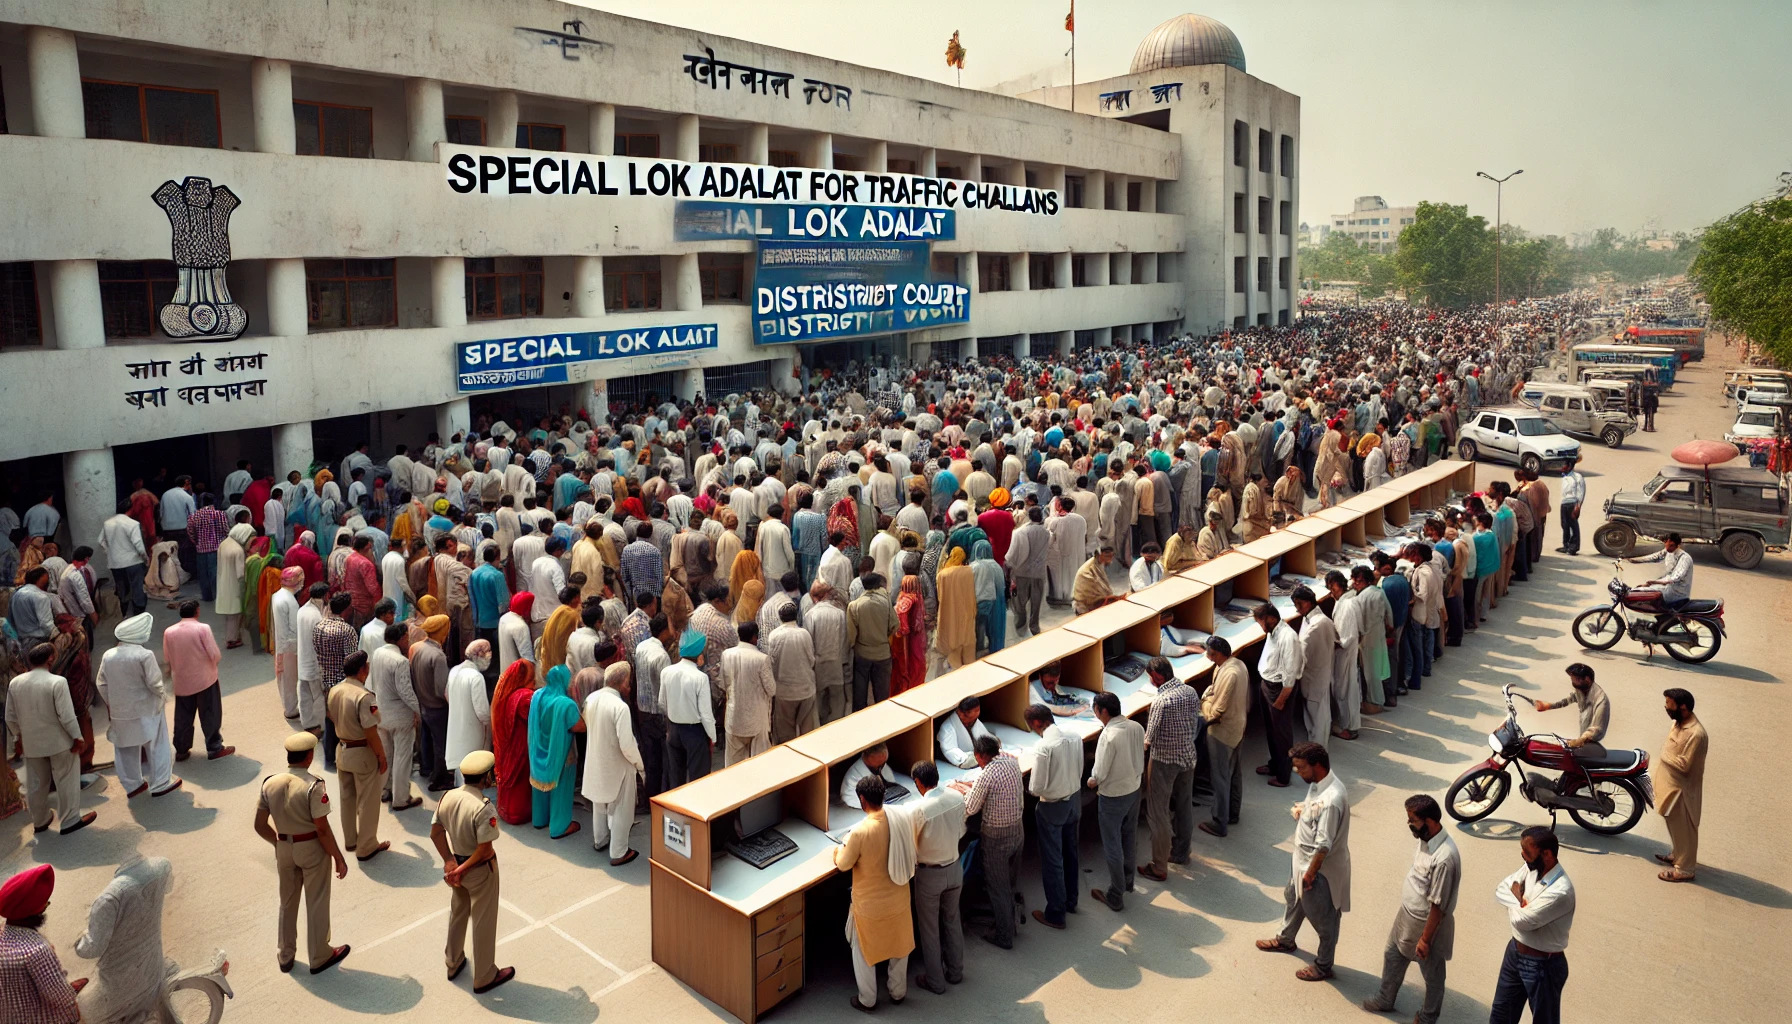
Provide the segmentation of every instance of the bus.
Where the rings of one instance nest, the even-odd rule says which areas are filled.
[[[1704,327],[1655,324],[1631,326],[1625,331],[1625,335],[1641,345],[1669,347],[1681,354],[1684,361],[1702,361],[1705,353],[1705,331]]]
[[[1585,368],[1609,364],[1639,364],[1658,368],[1656,376],[1663,390],[1672,388],[1677,370],[1682,364],[1682,357],[1673,348],[1632,344],[1606,344],[1588,343],[1575,346],[1571,351],[1571,378],[1579,380]]]

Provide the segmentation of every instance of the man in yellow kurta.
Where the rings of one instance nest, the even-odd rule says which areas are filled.
[[[1662,880],[1672,882],[1690,881],[1695,877],[1697,866],[1698,829],[1702,807],[1702,790],[1708,738],[1702,724],[1693,714],[1694,700],[1691,692],[1678,688],[1664,690],[1664,703],[1667,713],[1674,721],[1662,753],[1651,768],[1657,807],[1664,818],[1672,841],[1672,849],[1668,855],[1656,854],[1656,859],[1669,867],[1657,875]]]
[[[1107,567],[1116,555],[1113,545],[1104,545],[1095,555],[1084,562],[1075,575],[1072,590],[1073,611],[1080,615],[1118,599],[1107,576]]]
[[[1192,521],[1180,525],[1178,531],[1170,537],[1164,549],[1162,561],[1166,575],[1173,575],[1186,569],[1194,567],[1199,561],[1195,552],[1197,531]]]
[[[876,774],[861,779],[855,790],[867,815],[847,836],[834,855],[837,869],[852,871],[852,901],[844,933],[850,945],[858,993],[851,1001],[856,1010],[873,1011],[877,1001],[875,965],[888,960],[888,988],[892,1002],[901,1002],[907,994],[906,962],[915,945],[908,879],[914,868],[914,842],[912,832],[906,837],[903,879],[899,884],[892,875],[891,841],[904,842],[904,837],[894,837],[883,806],[884,780]]]

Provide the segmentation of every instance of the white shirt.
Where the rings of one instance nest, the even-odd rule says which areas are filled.
[[[1129,587],[1134,591],[1142,590],[1162,580],[1165,572],[1161,560],[1147,560],[1141,556],[1132,563],[1129,572]]]
[[[861,757],[855,761],[843,776],[839,792],[839,796],[842,802],[851,808],[863,808],[855,789],[859,780],[872,774],[872,770]],[[887,760],[879,773],[886,783],[895,783],[896,779],[894,772]]]
[[[315,628],[325,616],[319,601],[307,601],[298,611],[295,618],[297,637],[297,647],[300,679],[321,679],[321,667],[318,662],[313,641]]]
[[[1083,748],[1081,739],[1075,735],[1064,731],[1054,724],[1045,729],[1034,749],[1035,762],[1029,781],[1029,791],[1044,801],[1053,802],[1075,797],[1082,782]]]
[[[99,549],[105,555],[108,566],[114,570],[147,563],[148,557],[139,523],[127,514],[120,513],[107,518],[102,524],[98,540]]]
[[[965,798],[950,787],[942,785],[929,791],[914,810],[919,824],[919,835],[917,841],[917,863],[927,866],[941,866],[956,862],[959,856],[959,843],[965,832]]]
[[[1421,919],[1428,917],[1431,906],[1436,905],[1447,918],[1455,910],[1461,873],[1460,851],[1446,830],[1441,830],[1429,840],[1418,840],[1412,864],[1403,884],[1402,905],[1407,913]]]
[[[1561,490],[1560,501],[1561,505],[1576,504],[1584,502],[1586,485],[1583,475],[1577,471],[1572,471],[1561,477]]]
[[[517,660],[535,660],[535,647],[527,620],[515,612],[506,611],[500,618],[498,628],[500,673]]]
[[[1691,556],[1683,547],[1671,552],[1665,549],[1647,557],[1636,559],[1639,562],[1663,561],[1665,565],[1664,573],[1659,577],[1663,582],[1661,597],[1666,602],[1685,600],[1691,597],[1691,581],[1693,569],[1693,561]]]
[[[692,660],[685,659],[664,669],[660,675],[660,708],[670,724],[701,724],[712,743],[717,739],[708,674]]]
[[[1298,636],[1285,620],[1278,623],[1265,639],[1259,670],[1261,677],[1266,680],[1280,683],[1284,686],[1293,686],[1304,672],[1304,656]]]
[[[371,658],[374,653],[387,644],[384,638],[384,633],[388,624],[376,617],[372,619],[361,628],[359,635],[359,649]]]
[[[1567,948],[1575,909],[1575,893],[1571,881],[1560,864],[1539,879],[1528,867],[1522,867],[1496,885],[1495,899],[1506,907],[1513,936],[1519,943],[1542,952],[1561,952]],[[1521,907],[1509,889],[1515,883],[1523,883],[1526,905]]]
[[[530,573],[531,582],[530,587],[535,596],[530,618],[535,621],[545,621],[559,605],[559,592],[565,585],[565,572],[556,558],[543,553],[533,563]]]
[[[1098,795],[1106,797],[1122,797],[1137,791],[1140,787],[1145,765],[1144,727],[1124,716],[1115,716],[1104,726],[1098,738],[1091,778],[1096,781]]]
[[[941,758],[958,768],[970,768],[976,764],[973,748],[976,737],[992,735],[979,719],[967,730],[954,710],[943,718],[937,733],[938,746]]]

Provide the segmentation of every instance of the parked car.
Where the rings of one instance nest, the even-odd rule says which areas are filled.
[[[1627,436],[1639,430],[1638,422],[1620,407],[1615,410],[1606,410],[1601,396],[1586,388],[1553,390],[1539,396],[1538,410],[1543,417],[1568,434],[1597,438],[1609,448],[1619,448]]]
[[[1749,403],[1758,403],[1763,399],[1786,399],[1792,391],[1785,379],[1773,378],[1754,378],[1746,384],[1738,384],[1734,392],[1734,400],[1739,413]]]
[[[1790,375],[1786,371],[1757,368],[1731,371],[1727,373],[1724,385],[1725,398],[1735,399],[1738,389],[1747,389],[1754,380],[1769,381],[1786,381]]]
[[[1736,421],[1723,439],[1737,445],[1740,450],[1746,450],[1746,443],[1751,439],[1770,438],[1780,435],[1782,428],[1781,416],[1784,406],[1752,403],[1743,406]]]
[[[1592,533],[1594,546],[1601,554],[1616,557],[1628,554],[1640,535],[1657,538],[1677,532],[1685,542],[1717,544],[1726,563],[1747,570],[1758,565],[1767,550],[1784,550],[1790,535],[1786,492],[1775,475],[1762,470],[1717,466],[1705,468],[1668,464],[1639,491],[1622,491],[1605,501],[1606,521]]]
[[[1530,472],[1559,472],[1578,461],[1581,454],[1581,445],[1537,411],[1521,407],[1483,410],[1460,428],[1457,452],[1463,460],[1472,461],[1484,456],[1490,459],[1515,464]]]

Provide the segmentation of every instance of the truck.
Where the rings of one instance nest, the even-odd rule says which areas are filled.
[[[1694,467],[1668,463],[1638,491],[1621,491],[1604,502],[1605,521],[1591,535],[1595,548],[1603,555],[1616,558],[1629,554],[1639,536],[1658,538],[1677,532],[1685,542],[1716,544],[1724,560],[1734,568],[1751,569],[1759,565],[1767,551],[1784,551],[1792,531],[1788,516],[1787,492],[1777,475],[1763,470],[1724,466]]]

